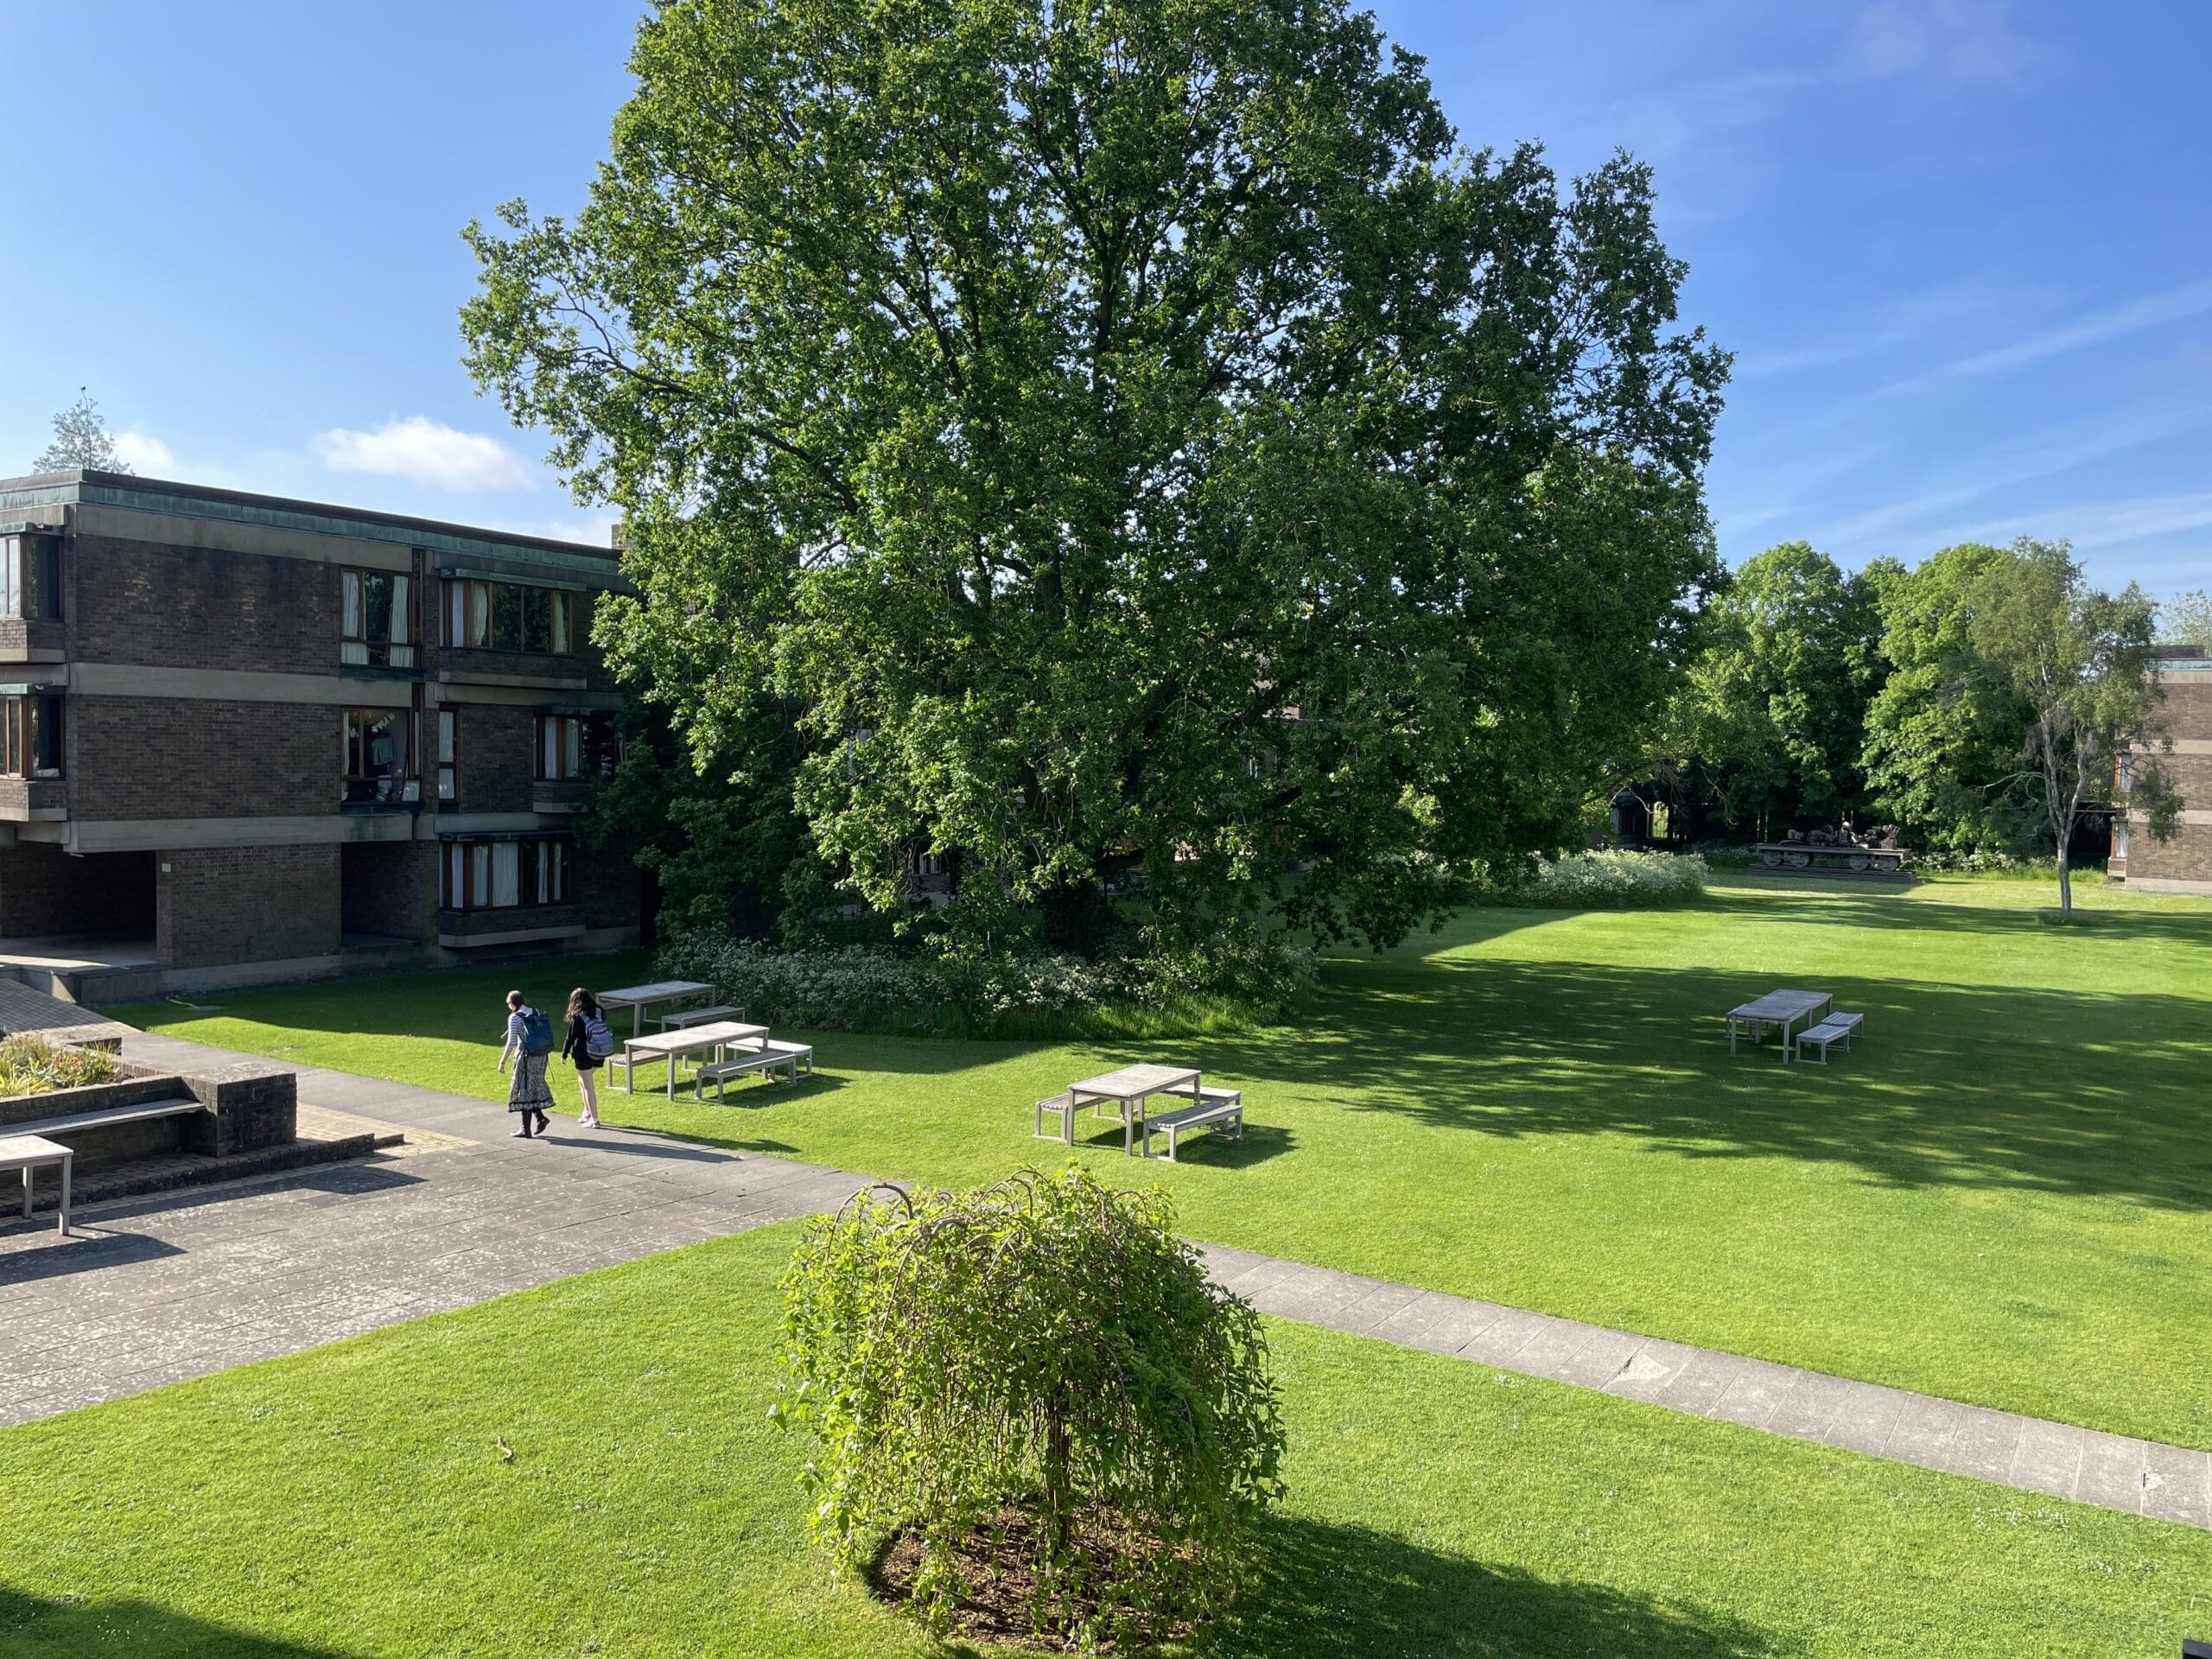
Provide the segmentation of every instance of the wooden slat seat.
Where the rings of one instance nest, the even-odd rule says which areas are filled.
[[[1800,1063],[1806,1063],[1805,1052],[1808,1046],[1819,1049],[1821,1057],[1819,1064],[1826,1065],[1831,1045],[1840,1043],[1847,1053],[1851,1050],[1853,1040],[1864,1023],[1864,1016],[1857,1013],[1836,1011],[1828,1014],[1819,1024],[1799,1034],[1796,1040],[1796,1057]]]
[[[718,1102],[726,1098],[726,1084],[734,1078],[755,1074],[771,1079],[779,1070],[784,1071],[788,1080],[795,1084],[802,1065],[811,1075],[813,1050],[808,1046],[766,1042],[760,1050],[737,1053],[722,1061],[700,1066],[696,1075],[696,1086],[702,1098],[711,1083]]]
[[[1037,1101],[1032,1138],[1056,1138],[1072,1147],[1075,1116],[1083,1103],[1071,1090]],[[1047,1136],[1043,1126],[1047,1113],[1057,1115],[1060,1121],[1058,1135]]]
[[[1241,1141],[1244,1127],[1240,1090],[1208,1088],[1201,1091],[1201,1097],[1196,1103],[1162,1113],[1147,1115],[1141,1127],[1143,1155],[1150,1157],[1149,1142],[1155,1131],[1166,1134],[1168,1144],[1167,1159],[1176,1161],[1179,1135],[1185,1131],[1215,1128]]]

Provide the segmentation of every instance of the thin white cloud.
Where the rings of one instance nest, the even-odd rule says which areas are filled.
[[[1845,363],[1915,341],[1990,308],[1995,300],[1986,285],[1977,281],[1954,283],[1899,301],[1883,308],[1857,327],[1815,339],[1789,349],[1766,353],[1752,351],[1741,353],[1732,371],[1732,378],[1791,372]]]
[[[157,477],[175,478],[181,470],[175,454],[160,439],[143,432],[126,430],[115,435],[113,442],[118,456],[140,474]]]
[[[1961,539],[2007,539],[2018,533],[2073,533],[2042,511],[1972,523],[1961,520],[1961,512],[2002,511],[2004,496],[2018,496],[2023,485],[2037,491],[2089,462],[2202,429],[2212,416],[2196,402],[2154,399],[2101,409],[2089,415],[2031,430],[1955,457],[1949,464],[1898,484],[1904,493],[1839,518],[1813,502],[1809,484],[1828,470],[1819,463],[1802,469],[1788,458],[1767,463],[1746,475],[1739,464],[1729,483],[1729,499],[1716,501],[1715,518],[1732,560],[1753,552],[1752,532],[1777,519],[1788,519],[1787,531],[1853,564],[1881,554],[1914,560]],[[1865,454],[1836,445],[1837,461],[1858,463]],[[1792,456],[1808,442],[1801,435],[1783,443],[1783,457]],[[2081,537],[2085,546],[2097,528],[2092,524]]]
[[[372,433],[337,428],[320,434],[314,441],[315,452],[331,470],[400,478],[425,487],[467,492],[527,491],[537,481],[530,463],[507,446],[487,435],[466,433],[418,415],[390,420]]]
[[[1872,79],[1920,76],[1955,82],[2018,83],[2044,60],[2046,49],[2013,28],[2009,6],[1999,0],[1884,0],[1860,11],[1844,43],[1843,62],[1847,72]]]
[[[2007,372],[2077,349],[2198,315],[2212,309],[2212,279],[2202,279],[2138,299],[2069,324],[2039,331],[2005,346],[1981,353],[1948,365],[1934,372],[1945,377]]]
[[[2060,505],[2031,513],[2011,515],[1961,527],[1948,540],[2007,541],[2022,534],[2063,537],[2081,550],[2110,549],[2159,537],[2212,527],[2212,491]]]

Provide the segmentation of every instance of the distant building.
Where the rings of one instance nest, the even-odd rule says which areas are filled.
[[[586,852],[571,827],[589,779],[613,760],[618,694],[588,640],[594,604],[622,581],[613,550],[110,474],[73,471],[0,482],[0,960],[28,939],[91,935],[137,944],[89,994],[111,996],[469,959],[492,951],[621,947],[640,937],[640,877],[626,854]]]
[[[2129,888],[2155,892],[2212,894],[2212,661],[2198,647],[2163,647],[2160,665],[2171,750],[2158,757],[2182,795],[2183,809],[2176,838],[2162,842],[2151,836],[2140,814],[2114,822],[2108,874],[2123,877]],[[2123,758],[2120,782],[2124,788],[2133,762]]]

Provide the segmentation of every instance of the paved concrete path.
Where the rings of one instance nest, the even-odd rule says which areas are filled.
[[[866,1180],[849,1173],[620,1130],[587,1131],[559,1118],[548,1141],[516,1142],[499,1105],[319,1069],[300,1069],[302,1102],[430,1132],[429,1151],[94,1209],[66,1243],[44,1227],[0,1233],[0,1424],[19,1421],[364,1332],[689,1243],[834,1208]],[[1210,1270],[1265,1313],[1918,1466],[2196,1527],[2212,1528],[2212,1455],[2007,1414],[1287,1261],[1205,1245]],[[215,1050],[134,1033],[125,1054],[167,1064],[205,1063]]]

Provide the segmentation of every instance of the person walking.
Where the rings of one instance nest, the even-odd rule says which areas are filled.
[[[511,1057],[514,1064],[508,1103],[508,1112],[522,1114],[521,1128],[513,1132],[513,1138],[531,1138],[550,1128],[549,1109],[554,1103],[546,1077],[547,1063],[553,1046],[550,1024],[543,1014],[528,1004],[519,989],[507,993],[508,1017],[506,1036],[499,1060],[499,1070],[505,1074]]]
[[[595,1074],[613,1051],[613,1037],[596,997],[586,988],[580,987],[573,990],[567,1004],[567,1028],[561,1052],[563,1058],[571,1059],[575,1066],[582,1105],[580,1127],[600,1128],[595,1089]]]

